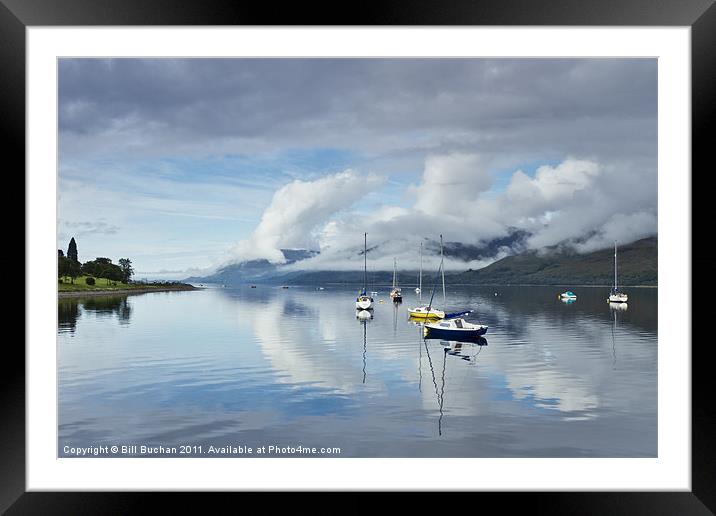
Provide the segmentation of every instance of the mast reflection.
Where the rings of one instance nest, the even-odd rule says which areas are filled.
[[[367,342],[367,323],[374,317],[371,311],[365,310],[361,310],[357,312],[356,317],[363,326],[363,378],[362,383],[365,384],[367,375],[366,368]]]

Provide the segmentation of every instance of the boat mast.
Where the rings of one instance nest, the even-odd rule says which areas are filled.
[[[364,233],[364,290],[363,294],[366,295],[367,293],[367,233]]]
[[[446,305],[445,279],[444,276],[444,265],[443,242],[443,238],[441,233],[440,237],[441,259],[442,286],[443,292],[443,310],[445,309]]]
[[[419,287],[420,291],[419,294],[419,299],[422,300],[422,241],[420,244],[420,262],[419,283]]]
[[[617,289],[617,244],[615,240],[614,253],[614,290],[616,293]]]
[[[394,266],[393,285],[393,289],[397,288],[396,287],[396,278],[397,262],[395,257],[394,260]]]

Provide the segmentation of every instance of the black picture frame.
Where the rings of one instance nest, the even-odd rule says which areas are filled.
[[[449,3],[436,0],[386,1],[360,5],[351,10],[349,4],[286,3],[279,8],[269,3],[224,1],[180,2],[169,0],[0,0],[0,114],[0,125],[6,161],[9,156],[18,170],[25,170],[25,30],[28,26],[191,25],[519,25],[690,26],[692,38],[692,171],[682,171],[692,175],[692,243],[701,235],[709,235],[702,226],[708,215],[697,216],[697,209],[707,206],[708,189],[693,188],[698,169],[701,175],[708,173],[716,111],[716,7],[713,0],[556,0],[539,2],[527,0],[476,1],[454,0]],[[694,329],[704,326],[706,305],[698,305],[693,297],[692,302],[692,492],[645,492],[533,493],[515,494],[477,493],[480,499],[498,501],[501,510],[513,510],[516,505],[529,504],[530,511],[587,514],[710,514],[716,511],[716,414],[711,364],[707,358],[709,339],[696,341]],[[148,511],[148,500],[158,498],[165,511],[175,502],[185,510],[204,510],[205,496],[191,503],[184,494],[25,492],[25,354],[17,339],[6,339],[3,349],[0,434],[0,511],[9,514],[125,514]],[[692,274],[713,264],[713,259],[694,256],[692,244]],[[660,343],[660,352],[673,343]],[[224,498],[232,495],[220,493],[212,495]]]

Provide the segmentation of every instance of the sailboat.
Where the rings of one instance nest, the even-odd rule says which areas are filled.
[[[397,285],[397,262],[394,257],[394,265],[393,284],[391,292],[390,291],[390,296],[393,301],[394,302],[398,303],[402,302],[402,294],[401,290]]]
[[[445,312],[428,305],[420,305],[416,307],[408,309],[409,317],[412,318],[425,321],[430,320],[437,320],[445,318]],[[441,261],[440,270],[442,275],[443,293],[443,307],[445,304],[445,299],[446,299],[444,278],[443,263],[443,257],[442,234],[441,237]],[[421,258],[420,281],[420,289],[422,286],[422,242],[421,244]]]
[[[416,294],[418,294],[420,300],[421,300],[422,282],[422,241],[420,244],[420,265],[418,282],[418,286],[415,290]]]
[[[356,310],[369,310],[373,309],[373,297],[367,295],[367,232],[364,235],[364,283],[363,288],[361,294],[357,297],[356,302]]]
[[[615,240],[614,249],[614,286],[611,291],[607,301],[611,303],[626,303],[628,299],[627,293],[620,292],[617,286],[617,245]]]
[[[487,332],[488,326],[484,325],[471,323],[465,320],[463,316],[468,315],[473,310],[444,314],[444,320],[430,321],[426,321],[424,325],[425,336],[430,336],[441,337],[449,340],[454,339],[458,340],[467,337],[477,337],[483,335]],[[444,271],[444,260],[442,240],[441,234],[441,265],[443,292],[443,306],[446,306],[445,284]],[[427,306],[429,312],[431,309],[431,305]]]
[[[442,310],[437,309],[432,306],[432,296],[429,305],[422,305],[408,310],[411,319],[425,321],[433,321],[446,318],[451,318],[463,316],[469,314],[472,310],[466,310],[458,312],[447,313]],[[442,235],[440,235],[441,261],[439,270],[440,270],[442,280],[443,302],[443,307],[446,307],[446,295],[444,269],[444,259]]]

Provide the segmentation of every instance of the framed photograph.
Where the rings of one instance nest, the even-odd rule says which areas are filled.
[[[26,341],[6,370],[2,501],[9,514],[101,512],[138,507],[137,491],[530,491],[548,511],[706,513],[714,508],[713,419],[705,360],[692,338],[692,170],[705,162],[708,126],[713,125],[716,11],[711,2],[674,2],[656,12],[646,2],[530,4],[457,3],[450,7],[385,5],[344,20],[302,12],[150,7],[131,2],[115,13],[94,4],[2,1],[1,12],[6,138],[26,175]]]

